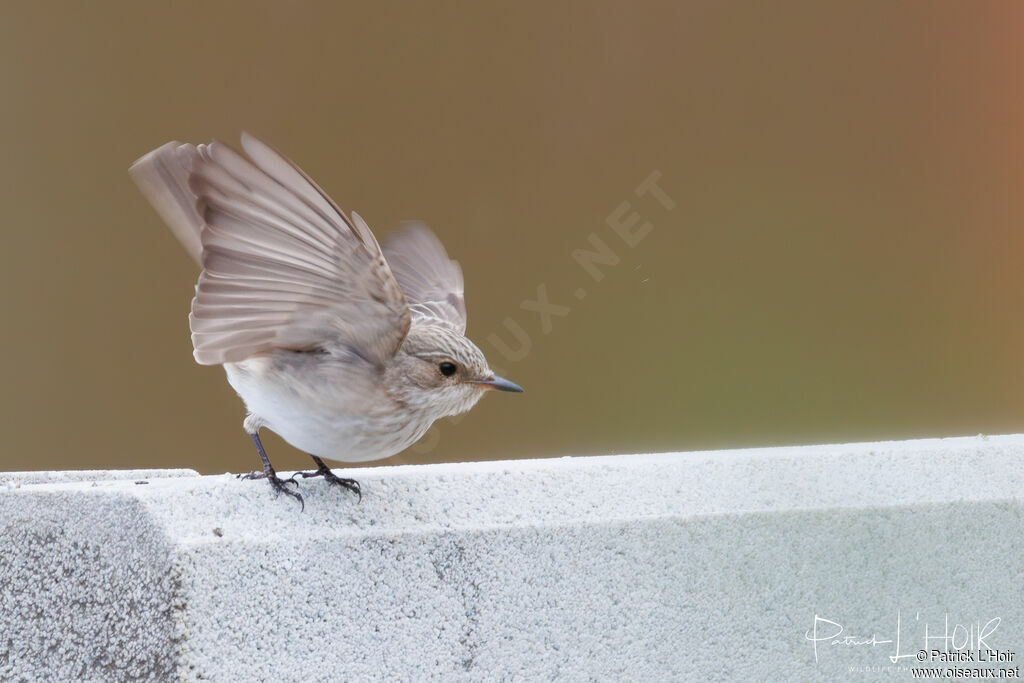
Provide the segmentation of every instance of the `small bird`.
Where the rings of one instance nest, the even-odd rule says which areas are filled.
[[[389,457],[416,442],[436,419],[469,411],[488,390],[522,392],[521,387],[492,373],[482,351],[465,336],[466,316],[462,270],[427,227],[414,222],[390,237],[382,250],[365,221],[354,212],[347,216],[306,173],[270,146],[243,132],[240,140],[245,156],[217,141],[197,146],[171,141],[135,161],[129,171],[134,182],[201,268],[189,318],[195,360],[202,365],[224,365],[229,382],[248,408],[242,425],[255,444],[263,467],[246,478],[266,478],[274,490],[294,497],[305,507],[294,477],[320,477],[361,495],[358,481],[333,475],[323,459],[357,462]],[[309,453],[318,469],[283,479],[278,476],[258,438],[262,426],[272,430],[294,446]]]

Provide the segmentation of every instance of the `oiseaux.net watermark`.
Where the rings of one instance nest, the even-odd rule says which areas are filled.
[[[570,294],[576,301],[583,301],[589,293],[587,288],[605,279],[606,269],[618,266],[622,261],[622,251],[635,248],[648,237],[654,229],[656,219],[675,209],[676,203],[660,183],[663,174],[655,169],[635,187],[631,199],[623,199],[607,215],[603,232],[592,231],[586,238],[587,246],[575,249],[568,255],[580,270],[580,284]],[[503,320],[501,333],[493,332],[486,337],[487,343],[506,363],[519,363],[528,357],[534,347],[534,338],[521,321],[524,314],[518,313],[516,317],[508,316]],[[519,306],[520,310],[530,314],[527,326],[538,329],[542,335],[550,335],[555,328],[554,319],[568,317],[574,306],[567,297],[553,302],[546,283],[542,282],[536,285],[534,298],[523,299]],[[410,448],[421,455],[432,451],[440,442],[440,427],[435,423],[421,439]],[[455,424],[462,419],[461,414],[448,419]],[[494,367],[501,375],[507,374],[501,367]],[[485,349],[487,357],[494,356]]]

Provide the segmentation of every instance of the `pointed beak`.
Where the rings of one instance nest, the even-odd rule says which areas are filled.
[[[490,389],[509,392],[516,392],[520,393],[524,391],[520,386],[508,380],[492,374],[489,378],[481,380],[470,380],[471,383],[482,385],[485,389]]]

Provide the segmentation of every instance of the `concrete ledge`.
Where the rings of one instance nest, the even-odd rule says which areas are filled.
[[[457,678],[691,680],[876,680],[891,666],[908,680],[919,648],[958,648],[968,635],[974,645],[1016,652],[1015,666],[1024,653],[1024,435],[844,445],[359,469],[363,501],[318,481],[303,482],[305,513],[292,500],[273,497],[265,483],[177,471],[71,474],[0,475],[0,495],[0,679],[120,680],[125,679],[301,680]],[[896,640],[901,643],[858,644],[842,638]]]

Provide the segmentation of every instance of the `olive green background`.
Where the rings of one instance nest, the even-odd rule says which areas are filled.
[[[653,451],[1007,432],[1024,430],[1024,278],[1020,265],[1024,252],[1024,4],[1012,2],[407,3],[353,7],[327,2],[0,2],[0,200],[3,351],[0,361],[0,469],[184,466],[207,472],[251,470],[259,463],[241,428],[243,409],[218,368],[193,363],[186,319],[196,269],[127,178],[129,162],[168,139],[236,141],[241,128],[263,137],[302,165],[344,208],[358,210],[381,237],[401,219],[419,218],[431,225],[465,269],[470,333],[500,371],[527,388],[524,395],[493,394],[455,424],[444,420],[425,442],[391,461],[415,462]],[[571,256],[595,235],[621,259],[597,283]],[[624,202],[653,227],[635,247],[627,246],[606,221]],[[514,346],[506,318],[530,336],[526,357],[510,362],[488,339],[492,333]],[[570,308],[544,332],[540,315],[523,307],[543,285],[551,302]],[[267,448],[280,470],[308,465],[302,455],[271,436]],[[633,190],[654,171],[674,209]]]

